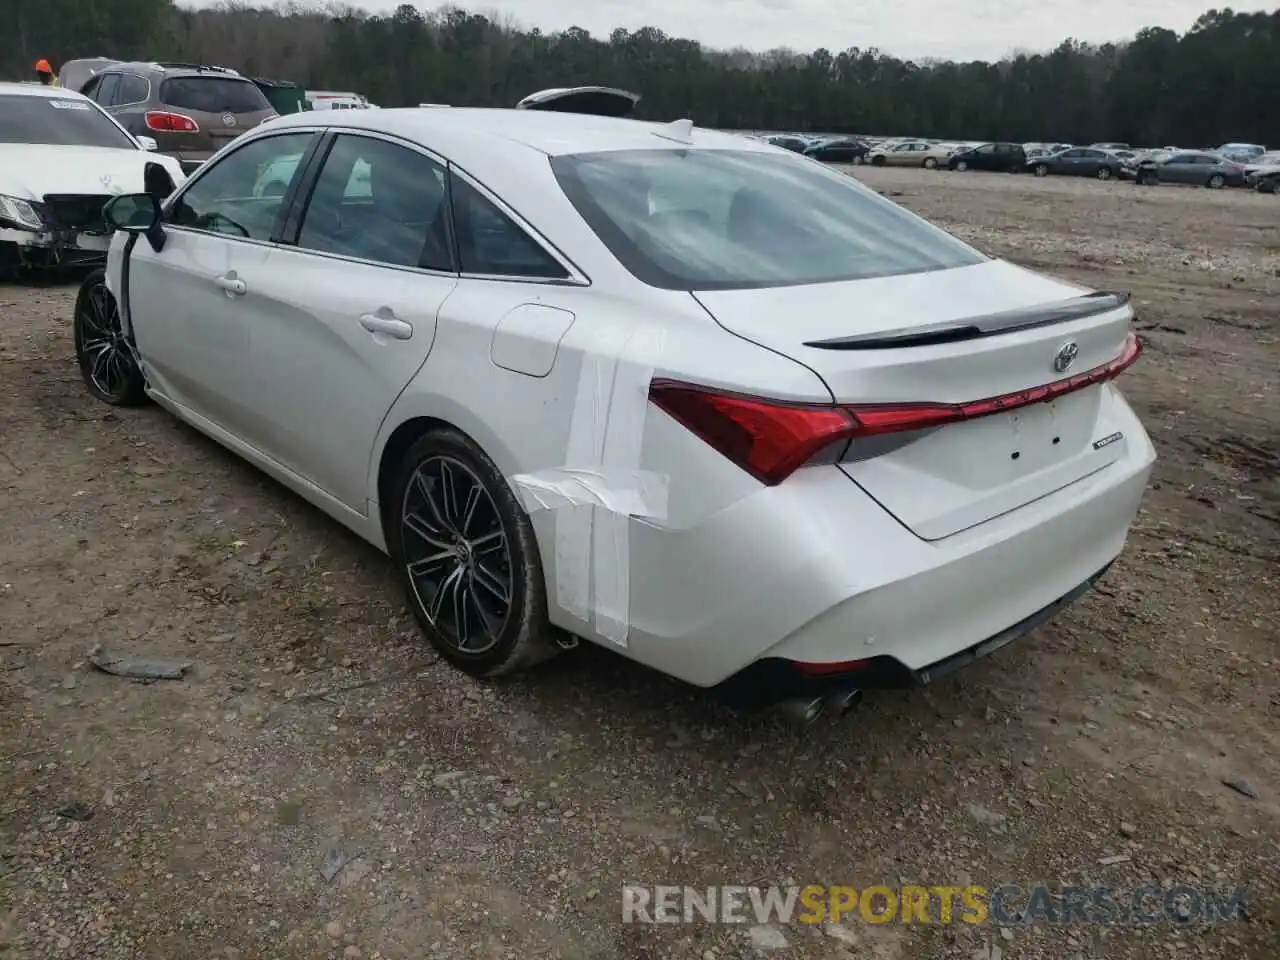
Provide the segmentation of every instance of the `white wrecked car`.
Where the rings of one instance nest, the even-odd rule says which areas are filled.
[[[157,164],[167,172],[174,187],[186,179],[177,160],[154,153],[155,141],[134,138],[91,100],[70,90],[23,83],[0,83],[0,278],[12,277],[22,268],[104,260],[111,232],[102,217],[102,206],[114,195],[145,192],[147,164]]]

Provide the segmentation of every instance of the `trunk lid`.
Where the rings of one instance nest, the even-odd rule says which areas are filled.
[[[998,260],[953,269],[840,283],[694,293],[697,299],[729,331],[801,362],[821,376],[837,402],[845,404],[918,403],[958,404],[1002,396],[1068,378],[1116,359],[1124,349],[1132,313],[1122,297],[1109,299]],[[1127,446],[1116,422],[1119,413],[1105,386],[1094,385],[1055,399],[940,427],[853,441],[837,466],[895,517],[924,540],[941,539],[1018,508],[1099,471],[1122,456]]]
[[[516,105],[517,109],[563,112],[611,117],[623,117],[631,115],[640,99],[639,95],[618,89],[598,86],[547,89],[526,96]]]

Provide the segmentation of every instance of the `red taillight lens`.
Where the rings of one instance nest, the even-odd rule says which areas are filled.
[[[667,380],[654,380],[650,388],[650,401],[764,484],[777,485],[826,447],[840,441],[885,434],[926,429],[995,414],[1046,401],[1113,379],[1136,362],[1142,351],[1141,339],[1130,333],[1119,356],[1108,363],[1068,378],[1013,393],[960,404],[910,403],[842,405],[796,404],[715,391],[704,387]]]
[[[150,111],[145,114],[145,123],[148,129],[159,132],[197,133],[199,128],[195,120],[187,116],[175,113],[160,111]]]
[[[847,437],[855,422],[850,414],[837,406],[791,404],[714,391],[704,388],[667,380],[655,380],[649,389],[652,402],[728,458],[767,485],[777,485],[831,442]]]

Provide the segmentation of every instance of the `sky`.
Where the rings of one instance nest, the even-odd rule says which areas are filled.
[[[618,27],[633,29],[653,25],[670,35],[692,39],[720,49],[742,46],[756,51],[785,46],[806,52],[824,46],[836,53],[851,46],[875,47],[901,58],[997,59],[1015,50],[1045,51],[1069,37],[1091,42],[1124,41],[1146,26],[1160,26],[1182,32],[1215,3],[1211,0],[907,0],[872,3],[843,0],[537,0],[462,0],[458,5],[477,12],[496,10],[526,27],[537,26],[549,32],[577,25],[602,38]],[[349,0],[352,4],[378,13],[394,9],[397,0]],[[1231,7],[1239,12],[1267,8],[1267,4],[1246,4]],[[438,0],[417,0],[416,6],[434,9]],[[300,0],[302,6],[323,6],[322,0]]]

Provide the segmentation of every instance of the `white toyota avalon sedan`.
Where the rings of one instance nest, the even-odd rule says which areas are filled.
[[[106,206],[115,237],[105,280],[90,277],[76,306],[76,347],[89,391],[110,404],[157,401],[389,553],[424,632],[446,659],[474,674],[499,675],[585,637],[697,686],[717,686],[740,701],[822,695],[844,702],[859,688],[927,682],[1024,634],[1085,591],[1120,553],[1155,459],[1151,442],[1113,381],[1140,355],[1126,295],[1084,290],[983,255],[847,177],[760,141],[673,124],[557,112],[452,108],[305,113],[283,117],[229,145],[168,199],[122,196]],[[284,190],[261,188],[284,171]]]

